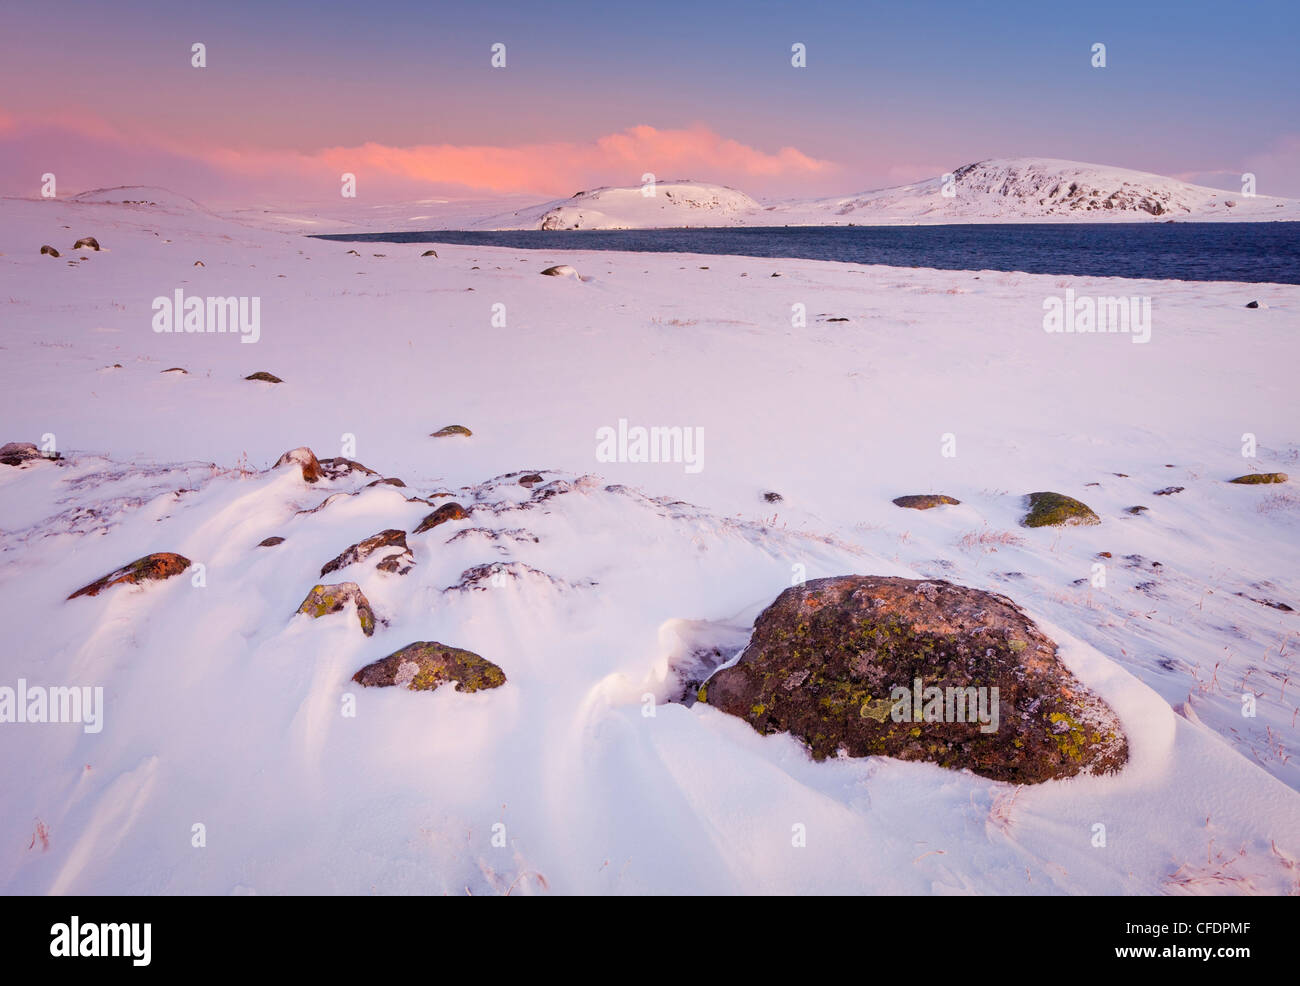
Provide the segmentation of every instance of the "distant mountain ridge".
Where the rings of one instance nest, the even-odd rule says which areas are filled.
[[[907,185],[841,197],[762,204],[739,189],[697,181],[659,182],[650,196],[641,186],[602,188],[481,221],[476,228],[513,229],[615,229],[787,225],[889,225],[1006,222],[1115,221],[1300,221],[1300,200],[1228,192],[1141,171],[1048,158],[989,159],[957,167],[951,174]]]

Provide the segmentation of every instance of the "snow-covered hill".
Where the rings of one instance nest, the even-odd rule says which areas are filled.
[[[791,203],[774,210],[794,222],[836,224],[1051,221],[1082,220],[1092,221],[1243,220],[1263,221],[1300,219],[1300,201],[1256,195],[1249,197],[1133,170],[1052,159],[1018,158],[982,161],[956,168],[947,181],[943,175],[917,183],[850,197]]]
[[[763,212],[764,207],[746,193],[725,186],[689,181],[658,182],[652,186],[612,187],[580,192],[571,197],[489,219],[482,224],[483,228],[512,229],[613,229],[753,225],[752,217]]]
[[[724,226],[865,225],[1090,221],[1300,221],[1300,200],[1228,192],[1129,169],[1044,158],[1013,158],[982,161],[958,167],[952,173],[912,184],[849,196],[763,204],[737,189],[699,182],[660,183],[650,197],[639,187],[605,188],[483,219],[470,228],[491,229],[621,229]]]

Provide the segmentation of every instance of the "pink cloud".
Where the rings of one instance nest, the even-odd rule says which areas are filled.
[[[509,147],[446,144],[399,147],[375,143],[302,152],[258,148],[194,147],[164,137],[120,134],[100,121],[69,113],[52,120],[17,119],[0,108],[0,142],[22,144],[29,153],[53,162],[63,150],[78,148],[74,172],[85,185],[180,182],[176,190],[202,198],[206,195],[323,199],[337,194],[341,173],[354,173],[367,197],[401,198],[436,193],[530,194],[563,197],[596,185],[637,185],[646,171],[662,179],[691,178],[737,185],[745,188],[799,190],[808,180],[837,173],[837,166],[789,146],[770,152],[722,136],[701,124],[683,129],[663,129],[642,125],[587,141],[558,141]],[[30,186],[30,176],[23,175],[23,187]],[[145,173],[127,175],[132,166]]]

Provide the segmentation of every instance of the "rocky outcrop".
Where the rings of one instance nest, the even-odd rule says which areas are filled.
[[[45,460],[56,461],[62,458],[58,453],[43,453],[34,443],[26,442],[10,442],[0,447],[0,464],[16,467],[23,467],[29,462]]]
[[[1230,483],[1248,485],[1265,484],[1286,483],[1289,478],[1287,474],[1279,472],[1272,472],[1268,473],[1249,473],[1229,480]]]
[[[1084,688],[1058,659],[1056,645],[1009,598],[945,582],[853,575],[815,580],[786,590],[757,618],[751,640],[736,664],[718,671],[700,691],[701,701],[744,719],[762,733],[790,732],[806,743],[813,757],[881,755],[933,763],[1012,783],[1034,783],[1084,773],[1099,774],[1118,770],[1128,759],[1127,742],[1118,718],[1104,702]]]
[[[945,505],[959,505],[960,501],[947,495],[937,494],[903,495],[892,500],[893,504],[900,507],[921,510],[926,510]]]
[[[310,448],[303,446],[286,452],[274,464],[273,469],[295,464],[300,467],[303,479],[309,483],[317,483],[324,475],[321,466],[314,453]]]
[[[298,613],[317,618],[342,611],[350,603],[355,605],[359,622],[365,636],[372,636],[375,630],[376,620],[373,610],[356,582],[346,582],[333,585],[317,584],[308,594],[298,609]]]
[[[437,642],[414,642],[391,655],[364,667],[355,674],[352,680],[366,687],[400,686],[412,691],[433,690],[448,682],[454,682],[458,692],[472,692],[499,687],[506,683],[506,676],[500,667],[472,652]]]
[[[1022,526],[1028,527],[1094,525],[1100,523],[1100,518],[1088,507],[1080,501],[1065,495],[1053,492],[1037,492],[1026,495],[1026,506],[1028,511],[1021,521]]]
[[[468,518],[469,514],[459,503],[451,502],[441,506],[424,518],[413,533],[422,533],[449,521]]]
[[[137,584],[147,581],[158,581],[183,573],[191,564],[190,560],[178,554],[167,552],[161,552],[148,555],[130,563],[81,588],[69,596],[68,600],[83,596],[95,596],[105,589],[118,584]]]
[[[324,565],[321,570],[321,577],[344,567],[364,560],[379,551],[385,551],[385,556],[377,566],[383,570],[406,574],[414,564],[413,556],[406,542],[406,533],[399,529],[388,529],[348,547],[335,558]]]

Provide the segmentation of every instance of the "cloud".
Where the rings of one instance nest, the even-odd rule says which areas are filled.
[[[0,148],[21,170],[59,171],[62,188],[117,184],[166,184],[193,197],[323,200],[338,194],[341,173],[353,173],[367,198],[407,198],[441,194],[530,194],[560,198],[597,185],[638,185],[647,171],[661,179],[692,178],[738,185],[748,190],[801,190],[809,180],[837,173],[837,166],[789,146],[770,152],[721,136],[702,124],[683,129],[662,129],[641,125],[586,141],[560,141],[514,146],[436,144],[401,147],[372,143],[351,147],[328,147],[308,153],[260,148],[192,147],[164,137],[119,133],[100,121],[69,114],[46,120],[17,119],[0,108]],[[33,194],[31,173],[20,174],[14,189],[7,170],[1,179],[5,193]]]

